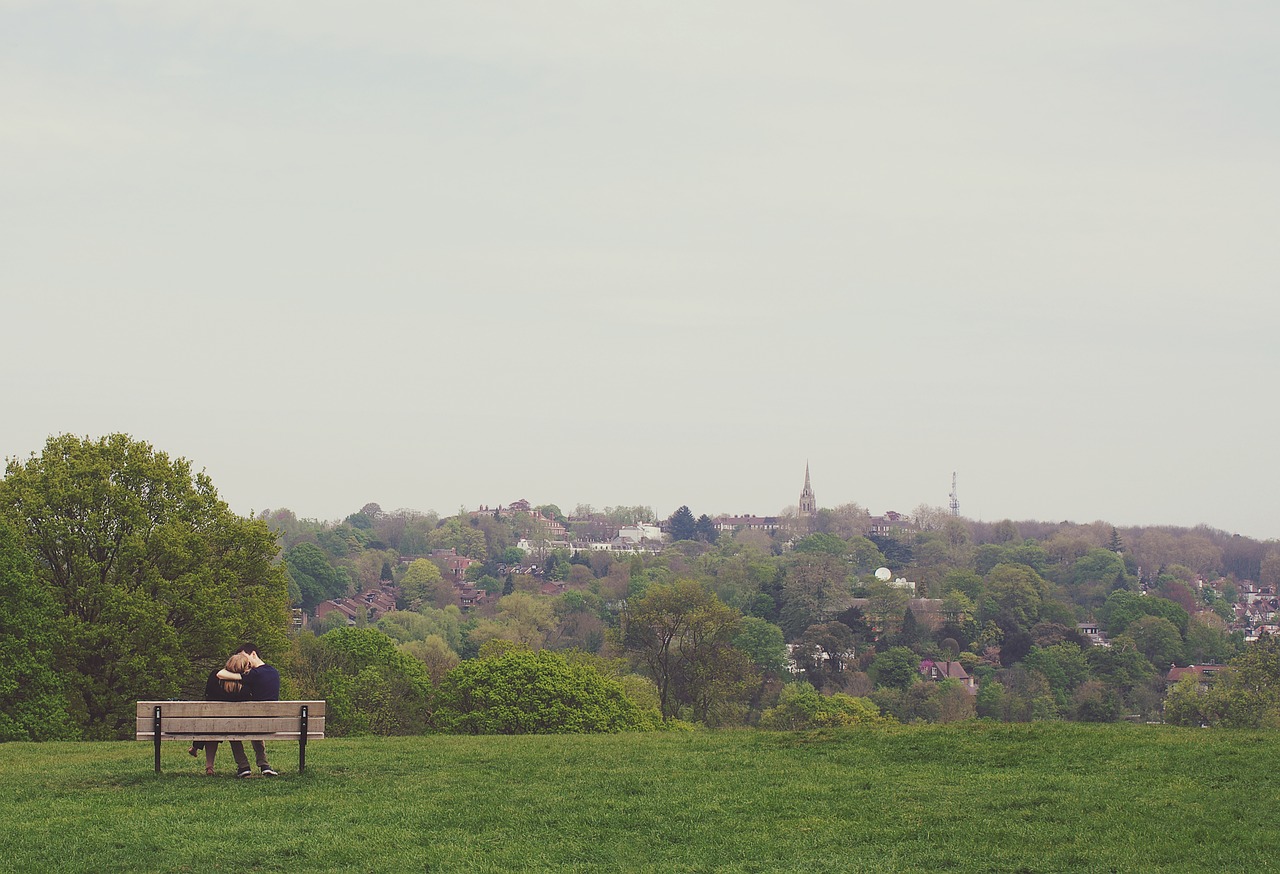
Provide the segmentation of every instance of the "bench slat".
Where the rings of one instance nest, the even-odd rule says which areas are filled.
[[[230,713],[240,716],[263,716],[298,717],[302,705],[307,705],[309,717],[320,717],[325,715],[325,701],[258,701],[236,702],[174,701],[137,701],[136,718],[152,719],[155,706],[161,706],[162,718],[166,720],[175,717],[219,716]]]
[[[215,733],[211,734],[199,733],[176,735],[162,733],[161,741],[180,741],[184,742],[205,741],[228,741],[232,740],[247,741],[251,740],[264,741],[297,742],[302,737],[298,731],[291,733]],[[148,733],[138,733],[134,738],[138,741],[154,741],[154,734]],[[316,734],[308,731],[307,740],[311,741],[325,739],[323,734]]]
[[[289,733],[296,734],[300,732],[300,718],[296,715],[292,717],[252,717],[230,716],[224,718],[204,717],[178,717],[162,716],[161,735],[198,733],[213,734],[230,732],[253,733]],[[310,717],[308,721],[308,734],[322,736],[325,725],[325,717]],[[151,717],[136,719],[136,734],[153,735],[154,722]]]

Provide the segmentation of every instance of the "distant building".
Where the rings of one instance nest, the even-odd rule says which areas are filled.
[[[500,595],[491,595],[483,589],[470,582],[454,583],[454,591],[457,605],[464,614],[470,613],[476,608],[491,603],[497,599]]]
[[[367,590],[359,596],[338,598],[322,602],[316,608],[316,619],[322,619],[330,613],[337,612],[344,616],[349,627],[359,624],[361,614],[366,622],[372,623],[386,613],[396,609],[396,602],[400,594],[400,588],[390,584],[384,584],[380,588]]]
[[[1111,644],[1096,621],[1091,620],[1086,622],[1077,623],[1077,630],[1080,635],[1088,640],[1092,645],[1104,647],[1109,647]]]
[[[817,512],[816,498],[811,487],[809,466],[806,462],[806,468],[804,484],[799,498],[798,507],[798,517],[803,518],[813,515]]]
[[[467,570],[471,565],[481,563],[477,560],[466,556],[458,556],[455,548],[432,550],[429,559],[439,567],[446,578],[452,581],[457,581],[464,578]]]
[[[958,681],[969,693],[976,695],[978,690],[977,681],[966,672],[959,661],[947,661],[937,662],[926,659],[920,663],[918,671],[927,681],[938,682],[949,679]]]
[[[772,516],[736,515],[738,516],[722,515],[712,520],[712,524],[717,531],[730,533],[740,530],[757,530],[772,534],[778,531],[782,526],[782,521],[780,517]]]
[[[881,516],[874,516],[870,518],[870,534],[880,536],[890,536],[901,532],[912,533],[917,530],[915,524],[911,522],[910,518],[891,509]]]
[[[659,526],[642,523],[620,527],[617,538],[634,545],[638,545],[646,541],[658,543],[663,542],[664,536]]]
[[[1230,669],[1226,666],[1220,665],[1192,665],[1184,667],[1171,666],[1166,678],[1167,684],[1172,685],[1184,676],[1190,675],[1196,677],[1198,689],[1203,692],[1215,683],[1221,671]]]

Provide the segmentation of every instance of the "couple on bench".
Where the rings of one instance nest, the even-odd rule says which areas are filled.
[[[277,670],[264,662],[259,656],[255,645],[247,643],[228,659],[224,668],[211,673],[206,681],[205,700],[231,702],[254,701],[274,701],[279,699],[280,677]],[[205,775],[213,776],[218,741],[193,742],[188,751],[194,758],[202,747],[205,753]],[[242,741],[229,741],[237,767],[237,778],[249,777],[252,772]],[[277,776],[277,772],[269,765],[263,741],[252,740],[257,765],[264,776]]]

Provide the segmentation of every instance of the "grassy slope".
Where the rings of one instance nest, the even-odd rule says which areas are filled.
[[[474,871],[1093,871],[1258,869],[1271,867],[1279,834],[1271,809],[1278,785],[1269,757],[1274,735],[1137,726],[975,725],[898,727],[883,731],[786,735],[749,731],[624,736],[460,737],[329,739],[309,745],[307,774],[296,774],[296,745],[272,744],[272,757],[283,776],[236,781],[224,747],[219,777],[207,778],[179,744],[165,744],[163,775],[153,774],[149,743],[0,744],[0,871],[224,871],[263,870]]]

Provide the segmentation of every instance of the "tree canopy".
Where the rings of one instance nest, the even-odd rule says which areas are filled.
[[[198,694],[209,669],[217,665],[244,639],[255,639],[265,654],[284,651],[288,588],[283,567],[276,563],[276,539],[263,522],[239,517],[230,511],[204,473],[193,473],[187,460],[173,458],[125,435],[114,434],[95,441],[67,435],[50,438],[41,455],[9,462],[0,489],[0,517],[9,522],[23,551],[31,558],[36,587],[51,600],[59,619],[49,643],[60,666],[69,713],[84,738],[113,738],[133,735],[135,700]]]

